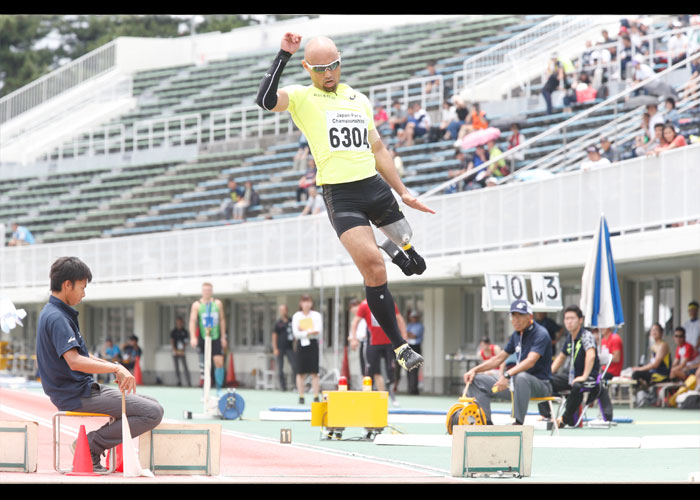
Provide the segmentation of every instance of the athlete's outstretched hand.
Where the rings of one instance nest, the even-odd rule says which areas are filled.
[[[408,206],[417,210],[433,214],[437,213],[427,206],[415,197],[408,193],[404,193],[402,196],[402,201]]]
[[[288,32],[284,34],[281,43],[281,49],[293,54],[299,49],[301,42],[302,36],[296,33]]]

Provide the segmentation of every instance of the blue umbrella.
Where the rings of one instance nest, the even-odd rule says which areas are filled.
[[[624,318],[620,293],[610,242],[610,235],[605,217],[601,216],[599,228],[594,239],[594,244],[584,268],[582,277],[581,308],[586,319],[586,325],[599,328],[616,328],[624,324]]]

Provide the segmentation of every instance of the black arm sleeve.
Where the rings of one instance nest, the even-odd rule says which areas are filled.
[[[277,89],[282,72],[292,54],[284,50],[280,50],[277,55],[270,68],[266,73],[261,82],[256,99],[257,105],[266,110],[271,110],[277,103]]]

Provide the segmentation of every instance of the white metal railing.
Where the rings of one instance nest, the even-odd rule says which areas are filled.
[[[414,231],[414,243],[426,257],[456,255],[591,236],[597,226],[599,214],[605,212],[611,231],[623,233],[669,224],[686,223],[700,218],[700,198],[696,193],[700,180],[700,144],[672,150],[657,157],[632,159],[589,171],[564,173],[538,182],[514,183],[493,188],[433,197],[428,203],[438,214],[433,215],[411,210],[407,214]],[[313,270],[329,266],[350,265],[352,261],[343,249],[325,215],[256,222],[220,227],[36,245],[0,249],[0,289],[48,286],[47,270],[56,258],[66,255],[78,256],[90,265],[97,284],[150,280],[166,280],[211,275],[240,275],[287,270]]]
[[[374,85],[369,88],[369,99],[373,104],[382,103],[385,109],[390,109],[392,102],[397,101],[401,104],[403,108],[406,108],[410,102],[420,102],[422,109],[441,108],[444,94],[444,76],[439,74],[382,84]]]
[[[290,118],[268,113],[255,106],[239,106],[234,108],[213,111],[207,121],[200,115],[199,121],[198,142],[204,137],[213,142],[224,141],[284,133],[291,133],[295,128]],[[150,133],[150,125],[172,122],[173,118],[157,118],[140,122],[136,125],[149,132],[139,133],[133,132],[134,137],[139,134],[143,139],[138,147],[134,145],[127,129],[120,138],[112,136],[111,142],[114,146],[110,149],[103,148],[99,142],[99,148],[91,149],[92,136],[104,136],[104,131],[100,128],[72,141],[70,145],[60,146],[46,157],[55,162],[68,157],[105,155],[116,151],[121,152],[166,146],[170,143],[160,141],[158,136]],[[393,96],[400,94],[398,100],[404,105],[411,101],[419,101],[424,109],[440,108],[445,86],[443,75],[434,75],[372,86],[369,92],[371,102],[384,98],[386,108],[390,107]],[[514,36],[522,42],[530,39],[521,35]],[[527,31],[541,33],[546,28],[541,28],[538,32],[535,27]],[[428,93],[427,88],[428,82],[436,82]],[[204,128],[205,124],[209,127],[208,135]],[[68,156],[63,155],[66,150],[71,151]],[[567,18],[570,16],[555,16],[555,18]],[[113,131],[115,127],[107,126]],[[115,144],[121,140],[122,144]],[[75,145],[80,146],[77,151]],[[189,113],[188,118],[194,115]]]
[[[84,155],[106,154],[118,152],[124,154],[125,150],[124,148],[125,144],[122,138],[125,134],[125,128],[124,124],[119,123],[104,126],[96,130],[91,130],[84,135],[79,136],[75,136],[69,144],[61,143],[58,147],[56,154],[56,159],[64,159],[70,157],[76,157]]]
[[[616,116],[603,126],[590,129],[587,133],[568,143],[563,147],[542,156],[531,162],[527,166],[527,170],[536,169],[553,169],[561,171],[573,168],[579,163],[585,155],[585,148],[598,143],[600,137],[606,136],[613,142],[617,144],[627,141],[639,128],[639,118],[641,114],[639,108],[620,113],[618,109],[619,99],[617,104],[613,104]],[[684,96],[675,104],[679,113],[698,106],[700,101],[699,96],[700,92],[696,91],[693,95]],[[686,62],[679,62],[676,67],[683,66]],[[659,103],[659,109],[663,106]]]
[[[45,75],[0,99],[0,123],[3,123],[80,84],[89,79],[99,75],[114,67],[116,63],[116,42],[112,41],[99,48],[92,51],[46,75]]]
[[[182,146],[188,144],[200,145],[202,137],[202,116],[198,113],[169,116],[135,122],[132,131],[132,147],[134,151],[141,149],[151,149],[158,147]]]
[[[576,65],[579,71],[594,72],[598,70],[606,70],[608,74],[608,79],[619,80],[624,76],[627,81],[631,81],[628,70],[632,65],[628,63],[636,57],[641,56],[643,61],[652,67],[656,66],[655,59],[662,55],[659,51],[667,47],[667,39],[676,34],[680,33],[692,40],[692,35],[700,29],[694,26],[669,30],[665,30],[647,35],[639,38],[639,44],[648,44],[648,52],[641,51],[633,44],[629,49],[625,48],[621,37],[611,43],[592,46],[590,51],[614,48],[618,57],[605,64],[599,61],[595,64],[583,65],[582,57],[586,50],[577,55],[578,59]],[[698,50],[699,46],[689,42],[688,53]],[[532,96],[531,88],[527,83],[525,96]],[[624,59],[628,61],[625,68],[625,74],[621,71]],[[672,63],[671,58],[667,58],[666,68],[670,67]],[[629,50],[629,58],[620,57],[624,51],[625,55]],[[543,74],[543,82],[547,76]]]
[[[226,141],[234,139],[244,139],[252,137],[261,137],[266,134],[273,135],[278,135],[282,133],[291,133],[294,129],[293,122],[288,114],[268,112],[255,105],[253,106],[240,106],[228,109],[218,110],[211,113],[209,119],[209,142]]]
[[[520,58],[514,55],[534,54],[555,46],[564,39],[602,22],[601,16],[555,16],[471,58],[464,62],[466,70],[454,74],[455,86],[460,78],[475,84],[485,78],[495,76],[495,72],[507,69],[515,75],[517,68],[512,64]],[[255,106],[239,106],[234,108],[213,111],[208,120],[200,116],[198,137],[211,142],[279,134],[296,130],[290,117],[267,113]],[[440,96],[444,95],[444,75],[436,75],[377,85],[370,87],[369,96],[372,103],[384,99],[387,108],[391,105],[392,96],[400,95],[399,100],[404,103],[418,99],[426,110],[433,104],[440,105]],[[143,144],[155,147],[167,146],[168,142],[163,143],[147,133],[138,149],[144,149]],[[129,151],[132,138],[127,131],[121,139],[125,143],[113,149],[119,151]],[[142,127],[146,127],[148,122],[172,122],[173,118],[159,118],[138,123]],[[106,154],[111,151],[101,148],[97,150],[85,150],[83,154],[92,155]],[[430,81],[438,81],[437,91],[426,92],[426,84]],[[644,37],[652,41],[674,32],[665,32]],[[64,158],[62,147],[50,157],[56,161]],[[90,141],[88,137],[73,142],[89,145]],[[101,135],[98,131],[90,135]],[[679,31],[689,32],[692,28]],[[204,127],[209,127],[208,134]]]
[[[556,15],[529,29],[522,32],[467,59],[463,63],[462,71],[456,72],[453,76],[453,89],[472,87],[506,71],[511,71],[515,69],[512,58],[507,57],[511,54],[520,54],[522,59],[523,50],[527,49],[526,59],[529,59],[531,55],[549,51],[574,34],[590,27],[594,21],[594,16],[573,16]],[[516,65],[521,64],[523,60],[516,60]]]
[[[65,118],[68,114],[80,112],[85,107],[93,104],[118,101],[131,97],[133,93],[133,80],[131,76],[118,76],[105,85],[82,92],[80,96],[69,101],[58,107],[46,107],[45,111],[39,115],[32,116],[30,120],[22,120],[22,124],[18,126],[0,128],[0,139],[5,148],[11,145],[11,141],[22,136],[46,127]]]
[[[496,159],[490,159],[482,164],[478,169],[473,169],[431,188],[425,192],[421,196],[426,198],[441,192],[445,189],[463,180],[472,178],[498,161],[511,159],[515,154],[524,151],[550,136],[573,125],[604,107],[615,103],[619,100],[627,97],[635,91],[651,83],[668,75],[673,71],[687,64],[690,58],[686,58],[660,72],[656,73],[646,80],[630,86],[622,91],[564,121],[525,141],[519,145],[506,151],[503,155]],[[521,168],[518,172],[522,172],[533,168],[538,165],[533,162]],[[510,175],[500,180],[501,183],[513,179],[515,174],[511,173]]]
[[[86,156],[95,156],[113,154],[120,154],[188,145],[195,145],[200,146],[202,142],[202,118],[199,113],[192,114],[168,116],[138,121],[129,129],[122,123],[109,124],[89,131],[59,145],[53,152],[46,155],[47,160],[55,161]]]

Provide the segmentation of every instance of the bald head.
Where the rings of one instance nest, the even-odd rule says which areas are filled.
[[[304,59],[301,64],[307,71],[311,77],[312,83],[317,88],[327,92],[336,92],[339,82],[341,70],[339,64],[336,64],[334,68],[329,67],[325,68],[323,67],[337,61],[339,63],[340,54],[334,43],[330,38],[324,36],[320,36],[310,40],[307,44],[304,51]],[[314,70],[309,65],[318,67]]]
[[[329,38],[324,36],[319,36],[310,40],[307,44],[304,51],[304,58],[309,64],[313,65],[330,63],[339,57],[339,52],[333,41]]]

